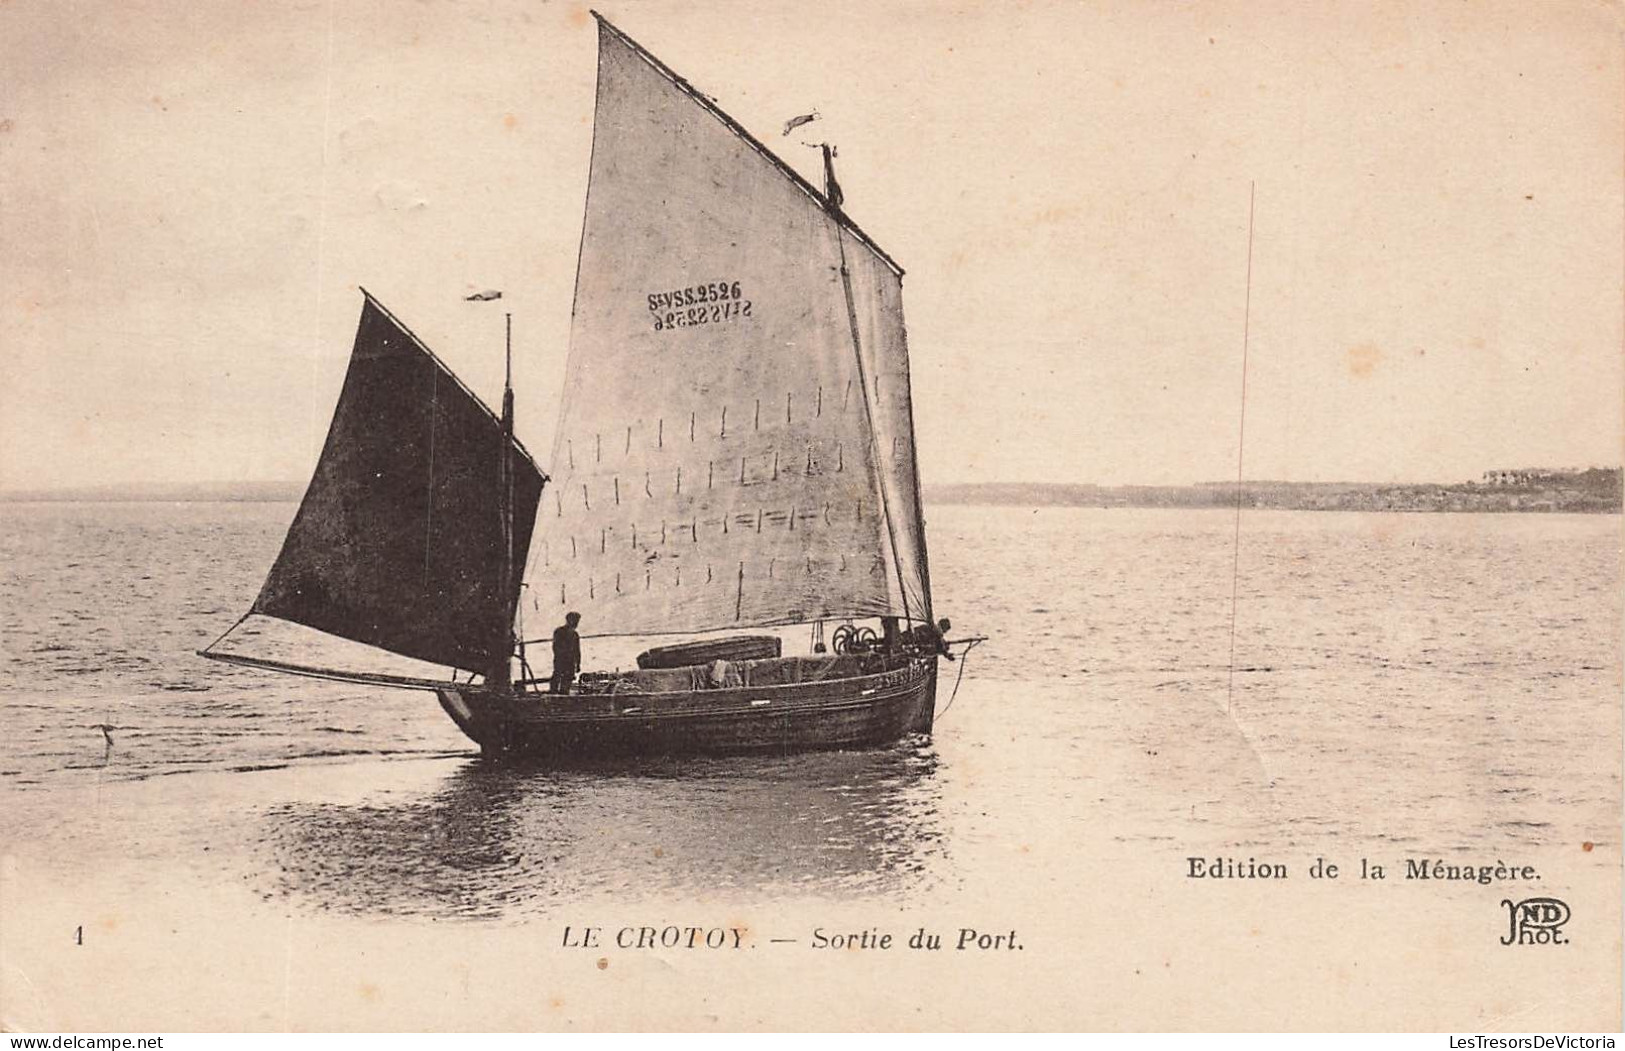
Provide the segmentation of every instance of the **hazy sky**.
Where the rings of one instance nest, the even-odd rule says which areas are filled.
[[[1317,480],[1464,479],[1496,466],[1618,464],[1622,442],[1622,81],[1620,15],[1604,3],[1299,4],[606,3],[605,13],[817,182],[817,138],[837,141],[848,212],[903,265],[924,482],[1011,480],[1179,483],[1235,474],[1251,182],[1257,184],[1245,455],[1248,476]],[[514,310],[521,434],[545,452],[562,372],[591,133],[596,33],[582,6],[521,0],[480,3],[60,3],[14,0],[0,9],[0,488],[309,477],[342,376],[365,285],[491,402],[500,396],[502,309]],[[782,121],[815,108],[825,119],[783,139]],[[465,293],[502,288],[503,303],[464,304]]]

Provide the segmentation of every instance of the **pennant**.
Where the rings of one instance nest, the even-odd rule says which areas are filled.
[[[811,113],[797,116],[785,122],[783,129],[783,135],[788,136],[794,129],[818,119],[820,115],[816,110]]]

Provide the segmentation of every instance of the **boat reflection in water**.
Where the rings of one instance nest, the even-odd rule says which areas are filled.
[[[691,899],[746,893],[876,896],[918,892],[945,872],[936,755],[929,746],[904,744],[883,751],[814,753],[782,758],[682,761],[617,770],[557,771],[469,760],[447,774],[431,793],[384,793],[357,804],[290,802],[267,812],[261,836],[273,884],[268,891],[314,907],[364,914],[478,917],[518,916],[611,897],[619,903],[678,892]]]

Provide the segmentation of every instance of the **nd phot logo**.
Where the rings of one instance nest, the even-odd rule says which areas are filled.
[[[1572,916],[1568,905],[1559,899],[1547,897],[1526,898],[1516,903],[1503,899],[1500,904],[1508,910],[1509,932],[1500,939],[1502,945],[1560,945],[1568,943],[1568,939],[1560,931]]]

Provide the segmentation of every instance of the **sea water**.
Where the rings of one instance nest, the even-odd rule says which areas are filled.
[[[1619,516],[1243,512],[1222,511],[931,506],[928,519],[936,613],[990,640],[941,670],[936,735],[870,752],[670,761],[599,771],[526,770],[483,762],[429,695],[291,678],[208,662],[194,655],[248,608],[294,511],[290,504],[0,504],[0,838],[11,882],[0,894],[15,935],[31,906],[39,938],[109,915],[152,914],[182,932],[187,908],[282,925],[306,916],[406,924],[542,923],[551,937],[584,904],[634,923],[693,921],[737,930],[739,909],[807,945],[820,902],[867,924],[929,904],[963,907],[962,922],[985,928],[1066,908],[1054,921],[1075,952],[1086,931],[1139,931],[1124,944],[1187,945],[1145,918],[1161,908],[1206,932],[1208,900],[1258,935],[1275,905],[1227,888],[1190,890],[1189,859],[1287,867],[1298,908],[1350,908],[1351,923],[1421,902],[1420,895],[1308,898],[1308,867],[1335,858],[1350,877],[1363,857],[1403,870],[1405,858],[1540,864],[1546,889],[1619,870],[1621,547]],[[1494,933],[1502,888],[1470,886],[1436,900]],[[1170,1010],[1205,1024],[1246,1024],[1251,1016],[1178,985]],[[346,1015],[305,1015],[285,996],[265,1024],[330,1024]]]

